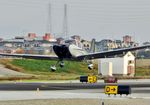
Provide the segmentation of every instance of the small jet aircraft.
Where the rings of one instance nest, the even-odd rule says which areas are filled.
[[[6,56],[17,57],[33,59],[41,59],[54,60],[58,60],[58,62],[54,65],[49,68],[53,71],[56,71],[56,66],[58,64],[61,66],[59,67],[64,67],[64,63],[63,60],[68,60],[85,61],[95,59],[104,58],[108,58],[127,53],[129,51],[131,51],[143,49],[150,48],[150,45],[141,46],[137,47],[127,48],[120,49],[108,51],[96,52],[88,53],[84,50],[73,44],[68,45],[64,44],[66,45],[54,45],[53,48],[54,51],[57,56],[43,55],[26,54],[12,54],[4,53],[0,53],[1,56]],[[91,70],[93,68],[93,64],[91,63],[92,62],[88,63],[88,68]]]

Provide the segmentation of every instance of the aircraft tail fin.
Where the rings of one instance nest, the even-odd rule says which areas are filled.
[[[93,53],[95,52],[95,39],[92,39],[91,44],[90,52]]]

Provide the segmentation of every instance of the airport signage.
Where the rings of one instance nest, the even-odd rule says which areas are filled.
[[[97,77],[93,75],[89,76],[80,76],[80,82],[83,82],[81,83],[85,82],[88,83],[86,82],[91,83],[96,83],[97,81]]]
[[[105,86],[105,94],[117,94],[118,90],[118,86]]]
[[[105,86],[105,94],[109,94],[107,95],[114,94],[114,95],[118,94],[122,95],[123,94],[127,94],[125,95],[131,94],[131,90],[130,86],[124,85],[112,85],[108,86]]]

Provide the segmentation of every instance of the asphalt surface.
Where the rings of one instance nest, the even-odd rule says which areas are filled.
[[[150,84],[149,80],[122,80],[117,84],[106,84],[101,81],[97,83],[92,84],[88,83],[80,83],[76,81],[74,82],[71,81],[70,83],[69,81],[66,83],[54,83],[44,82],[38,83],[40,82],[32,83],[18,82],[0,83],[0,101],[17,100],[22,100],[47,99],[89,99],[131,99],[150,99]],[[118,94],[115,96],[113,95],[109,96],[104,93],[104,89],[105,85],[129,85],[131,88],[131,94],[127,95],[129,96],[124,95],[120,96],[120,94]]]
[[[88,83],[0,83],[0,90],[36,90],[38,88],[41,90],[70,90],[85,89],[102,89],[107,85],[127,85],[131,87],[132,88],[139,88],[146,87],[150,88],[150,83],[148,82],[143,83],[145,82],[138,83],[140,82],[124,82],[116,84],[107,84],[99,82],[97,83],[92,83],[94,84]]]

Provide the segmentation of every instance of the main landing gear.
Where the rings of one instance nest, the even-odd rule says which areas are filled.
[[[60,61],[59,61],[54,65],[51,66],[50,69],[53,73],[54,72],[58,69],[56,67],[59,63],[59,65],[62,69],[65,65],[65,64],[62,60]],[[93,70],[94,66],[92,62],[87,62],[88,64],[88,68],[89,70]]]
[[[63,68],[65,64],[63,61],[59,61],[54,65],[50,66],[50,70],[53,72],[54,72],[58,69],[55,67],[59,64],[60,67]]]
[[[88,69],[91,70],[95,69],[94,68],[93,61],[92,60],[88,60],[86,61],[88,65]]]
[[[93,64],[91,63],[88,64],[88,69],[91,70],[94,68]]]

